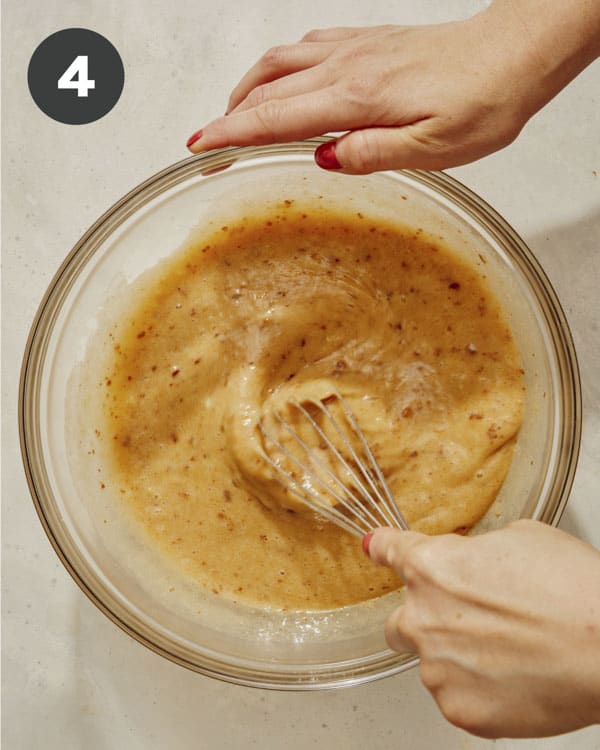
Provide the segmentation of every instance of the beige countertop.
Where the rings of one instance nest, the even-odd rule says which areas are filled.
[[[118,629],[85,598],[58,561],[36,517],[22,470],[16,420],[19,370],[29,326],[46,287],[69,249],[96,218],[130,188],[165,166],[186,156],[184,145],[188,135],[224,109],[229,90],[245,70],[269,45],[296,40],[309,28],[394,22],[427,23],[468,16],[485,4],[476,0],[408,2],[309,2],[152,0],[97,2],[7,0],[3,4],[3,387],[3,602],[3,747],[13,750],[83,748],[90,750],[182,748],[352,748],[430,750],[462,750],[492,746],[446,724],[415,671],[354,689],[317,693],[280,693],[233,686],[186,671],[149,652]],[[561,526],[600,547],[600,303],[600,66],[598,61],[530,122],[517,141],[502,152],[451,173],[491,203],[525,239],[553,282],[569,318],[580,361],[584,399],[583,443],[577,477]],[[37,109],[27,90],[26,69],[34,48],[53,31],[78,25],[106,35],[121,53],[127,74],[123,96],[111,114],[90,125],[68,126],[52,121]],[[495,747],[552,750],[599,750],[600,726],[558,738],[535,741],[496,741]]]

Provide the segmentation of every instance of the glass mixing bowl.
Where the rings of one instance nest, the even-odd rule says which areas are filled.
[[[366,603],[331,611],[281,612],[230,604],[196,588],[149,547],[114,499],[101,490],[102,455],[106,448],[98,425],[97,380],[107,339],[101,333],[127,303],[129,286],[182,245],[193,230],[289,199],[354,210],[418,228],[442,240],[481,272],[502,302],[522,354],[527,388],[525,416],[510,472],[496,501],[472,533],[498,526],[518,517],[531,517],[556,525],[566,504],[575,469],[580,439],[581,401],[576,355],[564,314],[548,279],[525,244],[498,214],[472,192],[443,173],[401,171],[354,177],[321,171],[313,164],[313,150],[324,138],[305,142],[267,147],[226,149],[189,158],[160,172],[130,192],[99,219],[73,248],[53,279],[37,313],[25,350],[20,389],[20,432],[25,471],[40,520],[59,557],[81,589],[116,624],[146,646],[173,661],[204,674],[245,685],[285,689],[306,689],[354,685],[400,672],[418,663],[414,655],[400,655],[387,649],[383,636],[383,620],[403,596],[397,592]]]

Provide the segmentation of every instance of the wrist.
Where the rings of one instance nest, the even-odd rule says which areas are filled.
[[[522,89],[531,110],[529,116],[542,107],[594,60],[600,55],[600,2],[596,0],[574,0],[568,4],[549,0],[493,0],[489,7],[477,16],[486,27],[492,44],[497,45],[499,57],[504,56],[503,63],[510,74],[517,89]]]
[[[581,709],[582,726],[600,723],[600,610],[595,612],[595,622],[591,621],[581,625],[581,636],[578,673],[574,675],[575,683],[581,690]]]
[[[554,634],[556,665],[563,681],[561,706],[569,706],[574,728],[600,723],[600,552],[585,544],[586,559],[573,568],[579,578],[570,595],[561,605],[566,609]]]

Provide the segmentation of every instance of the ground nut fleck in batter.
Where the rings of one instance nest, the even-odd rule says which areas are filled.
[[[421,234],[354,214],[332,214],[286,201],[267,215],[243,219],[220,228],[165,263],[153,286],[134,296],[128,316],[114,327],[114,356],[103,383],[114,464],[114,491],[124,500],[153,543],[200,586],[231,599],[282,608],[333,608],[376,597],[398,587],[399,581],[390,571],[376,567],[362,554],[359,540],[300,508],[275,480],[260,454],[256,424],[263,414],[292,396],[325,398],[336,388],[351,404],[410,526],[430,534],[464,530],[480,519],[496,496],[510,464],[515,438],[522,419],[524,388],[519,356],[506,320],[479,273]]]

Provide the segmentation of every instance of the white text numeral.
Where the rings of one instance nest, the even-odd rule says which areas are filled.
[[[58,89],[77,89],[77,97],[87,97],[89,89],[95,89],[95,81],[88,78],[88,55],[78,55],[67,68],[58,80]]]

